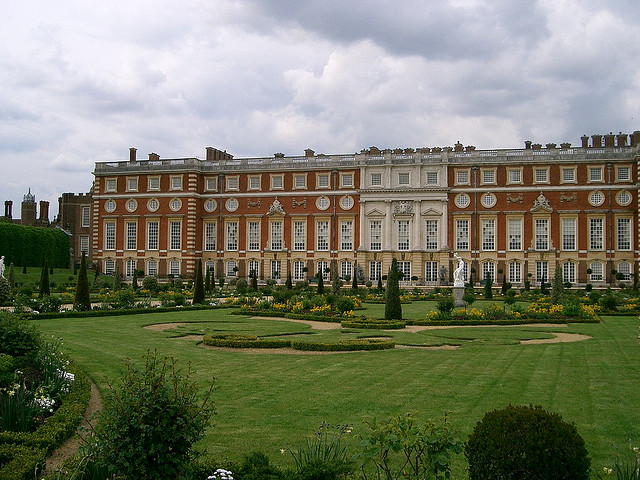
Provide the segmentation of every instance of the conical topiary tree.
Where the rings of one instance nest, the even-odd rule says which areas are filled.
[[[15,286],[15,271],[13,262],[10,263],[9,271],[7,279],[9,283],[12,290]]]
[[[116,264],[114,275],[113,290],[116,291],[120,290],[120,289],[122,285],[122,276],[120,272],[119,264]]]
[[[204,287],[205,293],[207,293],[211,292],[211,281],[210,276],[208,271],[206,272],[205,273],[205,278]]]
[[[318,279],[317,292],[318,295],[323,295],[324,291],[323,271],[319,271],[316,275]]]
[[[39,289],[39,296],[41,297],[50,295],[49,269],[48,269],[47,261],[44,259],[41,273]]]
[[[194,291],[193,296],[193,304],[200,304],[204,303],[205,297],[205,293],[203,280],[202,267],[202,260],[199,258],[198,262],[195,275]]]
[[[291,273],[290,269],[287,274],[287,278],[285,284],[286,288],[290,291],[293,287]]]
[[[387,278],[386,299],[385,308],[385,319],[387,320],[402,319],[402,310],[400,296],[399,282],[400,274],[398,267],[397,259],[394,258]]]
[[[357,278],[358,268],[356,263],[355,269],[354,267],[352,282],[352,287],[351,285],[352,290],[357,291],[358,289],[358,283]]]
[[[74,309],[83,311],[91,309],[91,305],[88,279],[85,255],[83,251],[78,275],[74,303]]]

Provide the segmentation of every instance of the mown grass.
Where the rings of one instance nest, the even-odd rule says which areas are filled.
[[[636,369],[640,363],[637,317],[603,317],[602,324],[572,324],[567,327],[509,327],[451,328],[410,333],[401,331],[333,330],[317,331],[304,324],[275,320],[262,320],[233,315],[227,310],[216,310],[99,318],[36,321],[43,332],[63,338],[65,349],[90,375],[103,392],[118,381],[128,357],[138,363],[148,349],[156,349],[162,355],[175,357],[184,366],[189,362],[202,389],[216,376],[215,404],[218,412],[202,443],[215,459],[237,459],[254,450],[262,450],[278,463],[290,461],[279,453],[281,448],[298,443],[325,421],[336,424],[353,423],[355,433],[363,431],[362,418],[367,416],[388,417],[413,411],[424,418],[439,418],[446,412],[465,438],[486,412],[510,404],[537,404],[562,415],[566,421],[575,422],[599,471],[611,462],[615,445],[625,447],[627,439],[640,440],[640,411],[637,407],[637,394],[640,384]],[[421,345],[458,344],[458,350],[395,349],[390,351],[305,355],[206,349],[181,335],[218,332],[250,333],[264,336],[299,335],[324,341],[357,336],[392,336],[398,343]],[[551,332],[581,333],[594,337],[587,341],[559,344],[520,345],[519,340],[552,337]],[[167,322],[190,322],[185,326],[161,332],[144,329],[143,325]],[[431,304],[414,301],[404,313],[423,316]],[[455,478],[464,478],[464,458],[456,459]],[[378,304],[363,313],[375,317]]]

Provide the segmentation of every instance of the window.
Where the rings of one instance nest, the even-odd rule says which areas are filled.
[[[323,280],[328,280],[329,270],[328,266],[328,262],[324,261],[318,261],[317,264],[317,273],[321,273]]]
[[[257,278],[259,274],[259,267],[260,269],[259,261],[255,260],[249,260],[248,265],[248,271],[249,277],[253,277],[254,276]]]
[[[137,208],[138,205],[136,200],[134,199],[129,199],[126,203],[126,205],[125,205],[128,212],[134,212]]]
[[[576,279],[576,262],[568,261],[562,264],[562,278],[564,283],[575,283]]]
[[[589,177],[588,175],[589,182],[602,182],[603,180],[603,167],[590,167],[589,166],[588,171]]]
[[[137,191],[138,189],[138,178],[136,177],[127,177],[126,182],[126,191]]]
[[[328,197],[324,196],[320,196],[322,197],[318,197],[316,201],[316,205],[319,210],[324,210],[328,209],[330,205],[330,201]]]
[[[294,188],[298,189],[302,189],[306,188],[306,174],[297,174],[295,175],[294,176]]]
[[[369,280],[372,281],[376,281],[381,278],[382,262],[380,261],[370,261],[369,264]]]
[[[81,236],[80,239],[80,251],[86,255],[87,257],[89,253],[89,236]]]
[[[235,260],[231,260],[226,262],[226,276],[233,277],[237,276],[237,263]]]
[[[380,251],[382,248],[381,240],[382,240],[382,220],[371,220],[370,223],[370,250],[375,251]]]
[[[409,224],[410,224],[409,220],[399,220],[398,223],[398,250],[403,251],[409,251]]]
[[[105,247],[104,245],[105,250],[115,250],[116,222],[106,222],[105,225]]]
[[[617,218],[617,249],[626,251],[631,250],[631,218]]]
[[[409,281],[411,277],[411,262],[409,261],[399,261],[397,262],[398,268],[398,270],[401,274],[400,280],[405,281]]]
[[[157,276],[158,272],[158,265],[157,260],[153,259],[149,259],[147,262],[147,275],[152,276]]]
[[[169,274],[176,276],[180,275],[180,261],[174,259],[169,261]]]
[[[114,274],[115,267],[115,263],[114,260],[110,259],[106,259],[104,263],[104,270],[105,274],[110,275]]]
[[[456,250],[469,250],[469,220],[465,219],[466,220],[456,220]]]
[[[239,188],[239,177],[237,176],[227,176],[226,179],[226,190],[231,191],[237,191]]]
[[[147,224],[147,250],[158,250],[159,234],[159,221],[148,221]]]
[[[216,210],[217,204],[216,200],[212,198],[207,198],[204,204],[204,208],[208,213],[212,213]]]
[[[481,225],[481,238],[482,250],[487,251],[495,250],[495,219],[483,219]]]
[[[275,279],[280,279],[281,277],[281,261],[279,260],[272,260],[271,263],[271,273],[270,278]]]
[[[137,223],[133,222],[126,222],[125,225],[126,236],[125,247],[126,250],[136,250],[137,246]]]
[[[329,221],[318,221],[316,224],[316,235],[317,241],[316,246],[316,250],[321,251],[329,251]]]
[[[106,179],[105,184],[105,192],[116,192],[117,188],[117,179]]]
[[[425,282],[438,282],[438,261],[425,261]]]
[[[632,199],[630,192],[626,191],[620,191],[616,196],[616,201],[619,205],[623,206],[627,206],[631,203]]]
[[[239,203],[237,199],[235,198],[231,198],[226,201],[225,207],[226,206],[227,211],[232,212],[236,211],[239,207]]]
[[[508,249],[512,251],[522,250],[522,219],[508,219],[507,223],[508,235]]]
[[[543,282],[543,280],[546,284],[548,281],[548,262],[546,261],[536,261],[536,281],[539,283]]]
[[[495,266],[494,262],[488,261],[482,263],[482,279],[486,281],[489,277],[490,278],[495,281]]]
[[[438,183],[438,172],[427,172],[426,175],[426,184],[429,185],[437,185]]]
[[[522,263],[515,261],[509,263],[508,269],[509,273],[509,283],[522,283]]]
[[[271,187],[269,187],[273,190],[275,189],[280,190],[284,188],[283,175],[279,174],[277,175],[270,175]]]
[[[153,198],[149,200],[147,204],[147,207],[150,212],[154,212],[158,210],[159,206],[159,201],[155,198]]]
[[[537,183],[548,183],[549,181],[549,172],[548,168],[534,168],[534,182]]]
[[[456,170],[456,182],[454,182],[458,185],[468,185],[470,182],[470,173],[468,169],[464,169],[466,170]]]
[[[564,218],[561,220],[562,238],[562,250],[576,250],[576,218]]]
[[[561,170],[561,183],[575,183],[576,181],[576,171],[575,167],[562,167]]]
[[[340,207],[344,210],[349,210],[353,207],[354,203],[353,197],[349,196],[343,196],[340,200]]]
[[[604,219],[602,218],[589,218],[589,250],[604,250],[604,235],[603,237]]]
[[[111,199],[110,199],[105,202],[105,210],[109,213],[113,213],[116,209],[116,204],[115,200]]]
[[[482,183],[485,184],[495,184],[496,182],[496,170],[494,169],[481,169],[481,175]]]
[[[508,174],[507,179],[509,184],[520,183],[522,183],[522,169],[517,168],[519,169],[509,169],[507,170]]]
[[[486,208],[491,208],[495,205],[497,200],[495,195],[491,193],[487,193],[482,196],[481,201],[482,205]]]
[[[622,279],[621,280],[625,281],[629,281],[632,279],[631,268],[631,264],[627,262],[620,262],[618,265],[617,269],[618,273],[622,275]]]
[[[348,278],[351,279],[352,275],[353,267],[351,262],[347,260],[341,262],[341,278],[345,280]]]
[[[154,177],[148,177],[148,190],[151,191],[156,191],[160,190],[160,177],[156,176],[152,176]]]
[[[248,251],[260,251],[260,222],[256,221],[248,221]]]
[[[589,267],[591,271],[590,277],[590,281],[596,282],[600,282],[604,280],[603,271],[603,264],[600,262],[592,262]]]
[[[135,260],[131,259],[127,259],[125,265],[125,275],[128,279],[129,278],[133,277],[134,275],[136,264]]]
[[[371,173],[370,180],[371,186],[381,186],[382,184],[382,174],[380,173]]]
[[[549,219],[535,219],[535,250],[549,250]]]
[[[257,176],[249,176],[248,182],[249,184],[248,186],[249,190],[260,190],[261,185],[260,184],[260,176],[255,175]]]
[[[226,223],[226,250],[231,251],[238,251],[238,222],[234,221],[230,221]]]
[[[353,223],[352,219],[347,221],[340,221],[340,249],[343,251],[349,251],[353,250]]]
[[[182,177],[181,175],[179,176],[171,176],[170,179],[170,189],[173,190],[181,190],[182,188]]]
[[[82,224],[81,222],[82,227],[89,227],[90,225],[90,206],[83,206],[82,209]]]
[[[409,172],[400,172],[402,173],[398,173],[398,184],[401,185],[409,185],[410,181],[410,176]]]
[[[426,220],[425,239],[425,250],[438,250],[438,220]]]
[[[342,173],[341,176],[341,187],[346,188],[353,187],[353,174],[351,173]]]
[[[470,205],[470,198],[468,194],[464,193],[457,195],[455,199],[455,203],[458,208],[465,208]]]
[[[329,178],[329,174],[327,173],[323,173],[321,174],[317,174],[317,180],[316,185],[317,183],[317,188],[328,188],[330,187]]]
[[[216,177],[207,177],[205,180],[205,189],[208,191],[217,191],[218,189],[218,178]]]
[[[182,205],[182,201],[178,198],[174,198],[170,201],[169,205],[170,209],[174,212],[177,212],[181,209]]]
[[[271,236],[270,245],[272,251],[282,251],[283,247],[282,235],[283,223],[282,221],[272,221],[270,224],[270,238]]]
[[[301,261],[297,260],[299,261],[294,261],[293,266],[293,280],[296,281],[300,281],[304,280],[304,275],[305,261]]]
[[[631,170],[629,166],[617,166],[616,169],[616,181],[619,182],[627,182],[631,180]]]
[[[293,243],[294,251],[306,251],[306,222],[302,221],[293,221],[293,232],[294,236]]]
[[[206,222],[204,225],[204,251],[216,251],[217,224],[213,222]]]
[[[181,250],[181,221],[169,221],[170,236],[169,249],[172,250]]]
[[[597,207],[602,205],[605,201],[605,197],[603,193],[599,191],[594,191],[589,194],[589,203],[593,206]]]

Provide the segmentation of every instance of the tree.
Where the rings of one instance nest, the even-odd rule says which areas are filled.
[[[491,299],[493,298],[492,287],[493,284],[492,279],[490,273],[487,272],[486,279],[485,277],[484,293],[485,299]]]
[[[50,295],[50,291],[49,272],[47,262],[48,261],[44,260],[41,273],[39,289],[39,297],[48,296]]]
[[[398,268],[397,259],[394,258],[388,274],[387,281],[385,312],[385,319],[388,320],[398,319],[398,320],[402,319],[402,308],[400,298],[399,280],[401,273]]]
[[[556,304],[560,302],[561,297],[564,292],[564,286],[561,269],[560,267],[556,267],[553,281],[552,290],[552,303]]]
[[[510,288],[510,284],[506,281],[506,275],[503,275],[502,285],[501,290],[502,295],[505,295],[509,289]]]
[[[358,286],[357,275],[357,273],[358,275],[357,264],[354,269],[354,272],[352,280],[352,287],[351,285],[352,290],[356,291],[358,290]]]
[[[340,292],[343,282],[340,278],[338,274],[338,270],[337,265],[334,261],[334,265],[332,267],[332,293],[337,296]]]
[[[253,291],[257,291],[258,289],[257,276],[257,272],[253,271],[251,273],[251,288]]]
[[[316,276],[318,278],[317,293],[319,295],[323,295],[324,291],[324,287],[323,272],[319,271]]]
[[[209,270],[205,272],[205,276],[204,287],[205,293],[207,293],[211,292],[211,282],[209,274]]]
[[[15,285],[15,273],[13,261],[11,264],[10,262],[9,272],[7,278],[9,282],[11,289],[13,289]]]
[[[382,280],[381,276],[378,276],[377,286],[377,290],[380,292],[384,291],[383,290],[383,287]]]
[[[138,288],[138,270],[134,268],[134,270],[132,280],[132,288],[135,292]]]
[[[195,280],[193,298],[193,304],[200,304],[204,303],[205,297],[205,292],[203,280],[202,265],[202,260],[199,258],[198,262],[195,275]]]
[[[293,287],[291,275],[291,271],[289,270],[287,274],[287,278],[285,284],[285,286],[287,290],[291,290]]]
[[[74,309],[83,311],[87,310],[91,310],[91,305],[88,279],[85,254],[83,251],[82,255],[80,267],[78,274],[74,303]]]
[[[465,305],[465,313],[466,311],[467,306],[471,306],[475,301],[476,300],[475,295],[473,291],[473,289],[468,289],[466,293],[463,295],[462,300],[464,301]]]
[[[120,290],[120,289],[122,285],[122,276],[120,272],[119,264],[116,264],[114,275],[113,290],[116,291]]]

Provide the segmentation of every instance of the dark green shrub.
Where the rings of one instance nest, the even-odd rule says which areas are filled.
[[[82,255],[75,295],[74,304],[74,309],[82,311],[91,310],[91,306],[88,277],[87,273],[86,258],[83,251]]]
[[[469,466],[469,476],[470,480],[517,479],[535,480],[562,479],[589,480],[590,460],[583,440],[574,425],[564,422],[558,414],[550,413],[537,406],[509,406],[503,409],[488,412],[480,422],[476,425],[465,446],[465,453]]]
[[[269,458],[263,452],[252,452],[251,454],[245,455],[242,464],[232,473],[238,478],[244,480],[281,480],[284,474],[276,467],[270,464]]]
[[[399,281],[401,273],[398,269],[397,259],[393,258],[391,267],[388,274],[386,293],[385,314],[385,320],[402,320],[402,308],[400,298]]]
[[[153,293],[157,290],[158,286],[158,282],[157,277],[153,275],[148,275],[150,276],[147,276],[143,279],[142,284],[143,289],[148,290]]]
[[[38,331],[36,327],[23,318],[5,311],[0,311],[0,353],[7,354],[15,357],[22,356],[34,353],[42,347],[43,343]]]
[[[588,283],[585,286],[585,291],[587,292],[591,292],[593,287],[592,284]]]
[[[205,299],[205,291],[202,270],[202,260],[199,258],[195,274],[195,284],[192,303],[195,304],[202,304]]]
[[[50,289],[49,272],[46,259],[43,263],[42,268],[39,289],[39,297],[50,295]]]
[[[603,309],[603,310],[608,311],[616,311],[617,309],[618,301],[616,297],[612,293],[608,293],[599,299],[599,303]]]
[[[438,299],[436,303],[437,310],[444,316],[448,316],[454,308],[454,300],[450,297],[444,297]]]
[[[248,288],[248,281],[242,278],[238,278],[236,282],[236,289],[237,293],[241,294],[245,294]]]
[[[11,296],[11,290],[12,290],[10,282],[4,278],[0,278],[0,305],[4,305],[10,302]]]
[[[346,297],[339,297],[336,302],[336,310],[341,313],[349,311],[353,311],[355,307],[355,303],[352,298]]]
[[[484,285],[484,295],[485,299],[491,299],[493,298],[493,294],[492,289],[493,281],[491,276],[488,272],[487,274]]]

